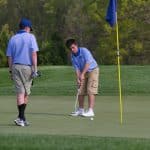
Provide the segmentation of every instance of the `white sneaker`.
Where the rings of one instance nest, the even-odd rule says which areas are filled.
[[[70,115],[73,116],[82,116],[84,113],[84,109],[80,108],[79,107],[76,111],[71,113]]]
[[[21,119],[19,118],[18,118],[14,120],[15,123],[19,121]]]
[[[24,121],[24,126],[29,126],[31,124],[27,121]],[[17,126],[17,122],[21,121],[20,120],[20,118],[18,118],[14,120],[14,121]]]
[[[14,121],[17,126],[21,126],[24,127],[25,125],[23,120],[20,120],[20,118],[18,118],[15,120]]]
[[[94,117],[95,115],[92,109],[89,109],[89,110],[81,115],[84,117]]]
[[[24,124],[25,126],[29,126],[30,124],[28,121],[24,121]]]

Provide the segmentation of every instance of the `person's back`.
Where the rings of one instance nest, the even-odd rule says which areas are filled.
[[[14,120],[15,124],[19,126],[25,126],[29,124],[26,120],[25,115],[25,109],[28,102],[28,97],[31,91],[30,91],[32,83],[32,78],[38,76],[37,71],[37,55],[38,47],[35,36],[29,32],[32,31],[32,26],[31,21],[25,18],[22,18],[19,25],[19,30],[15,35],[10,38],[8,45],[6,55],[8,59],[9,70],[11,78],[14,82],[16,90],[17,100],[18,114],[17,119]]]
[[[20,30],[16,35],[12,36],[12,38],[10,40],[10,45],[9,49],[11,49],[11,53],[13,64],[17,64],[17,63],[19,64],[32,65],[32,55],[33,49],[34,51],[36,46],[37,48],[35,49],[38,49],[36,42],[35,36],[33,34],[23,31],[25,30]],[[9,50],[8,51],[9,54]]]

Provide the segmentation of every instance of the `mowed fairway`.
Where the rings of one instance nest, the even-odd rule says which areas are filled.
[[[32,96],[30,99],[30,103],[27,109],[27,117],[31,124],[29,127],[25,127],[23,128],[15,126],[13,122],[15,118],[17,113],[16,108],[14,101],[15,101],[15,97],[4,97],[0,97],[1,102],[0,109],[0,116],[1,120],[0,125],[0,133],[11,134],[16,134],[20,133],[29,134],[34,134],[63,135],[69,135],[88,136],[111,137],[131,137],[146,138],[150,138],[149,130],[150,122],[149,118],[150,110],[149,108],[150,104],[149,97],[136,97],[134,96],[126,97],[124,104],[123,124],[121,126],[120,122],[118,98],[114,96],[101,96],[97,97],[96,107],[95,110],[96,116],[93,121],[89,118],[79,117],[74,117],[68,116],[73,109],[74,101],[72,96],[60,96],[56,97],[46,96]]]
[[[76,117],[72,117],[68,115],[74,110],[74,106],[76,91],[75,81],[73,71],[71,67],[53,67],[41,67],[42,77],[36,80],[33,87],[28,106],[26,112],[27,112],[26,116],[31,125],[27,127],[18,127],[14,125],[13,121],[16,117],[17,113],[15,98],[13,94],[13,87],[8,77],[7,69],[0,69],[0,144],[0,150],[24,150],[28,149],[35,150],[48,150],[46,149],[55,150],[150,150],[150,134],[149,130],[150,124],[150,108],[149,110],[150,102],[150,90],[149,86],[150,80],[149,76],[150,70],[150,66],[123,66],[122,71],[123,106],[123,125],[120,124],[120,117],[119,104],[117,75],[115,66],[102,66],[101,69],[99,94],[96,99],[95,113],[96,115],[92,122],[90,118]]]

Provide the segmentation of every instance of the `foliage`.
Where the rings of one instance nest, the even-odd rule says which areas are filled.
[[[15,32],[18,30],[18,23],[21,17],[28,17],[33,21],[34,34],[36,35],[41,52],[39,54],[39,64],[69,64],[68,51],[65,47],[65,43],[66,39],[72,37],[77,39],[80,45],[89,48],[92,52],[99,64],[116,64],[116,32],[115,28],[116,27],[112,28],[106,23],[105,18],[107,8],[109,0],[106,1],[96,0],[31,0],[1,0],[0,3],[0,28],[6,24],[10,25],[9,26],[9,30]],[[149,50],[150,32],[149,28],[150,22],[150,6],[150,1],[146,0],[118,0],[118,12],[119,34],[121,61],[122,64],[150,64],[150,54]],[[5,47],[0,47],[4,53]],[[1,64],[5,65],[5,60]],[[8,42],[2,41],[6,43]],[[1,54],[1,56],[5,54]]]
[[[0,33],[0,44],[1,42],[0,47],[0,66],[6,66],[7,63],[6,62],[7,60],[6,59],[5,52],[6,54],[6,49],[8,41],[12,34],[13,33],[9,31],[9,27],[8,24],[4,24],[6,25],[3,25],[1,30]]]

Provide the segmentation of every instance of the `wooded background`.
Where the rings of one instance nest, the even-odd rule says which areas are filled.
[[[65,47],[65,43],[66,39],[70,38],[76,38],[80,45],[81,46],[86,47],[91,50],[98,63],[107,65],[112,64],[116,64],[116,34],[115,27],[113,28],[110,27],[105,20],[106,12],[109,0],[0,0],[0,66],[2,67],[7,66],[7,59],[5,55],[6,51],[7,44],[10,36],[16,33],[18,29],[18,25],[21,17],[26,17],[31,19],[33,26],[34,30],[33,32],[37,39],[40,50],[38,58],[39,60],[39,65],[66,65],[70,64],[69,55],[69,50]],[[119,32],[119,36],[121,56],[121,64],[138,64],[142,65],[146,64],[150,64],[150,0],[118,0],[118,14]]]

